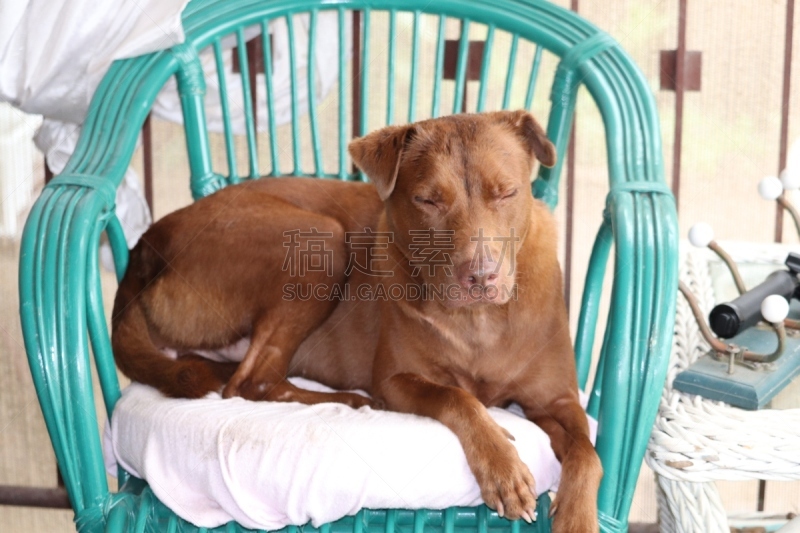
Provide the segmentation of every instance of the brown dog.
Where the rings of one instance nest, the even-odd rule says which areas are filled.
[[[310,403],[337,401],[357,407],[370,402],[359,394],[307,392],[288,383],[286,376],[303,376],[339,389],[369,390],[377,406],[438,419],[458,436],[486,503],[508,518],[530,518],[535,506],[534,480],[509,441],[510,436],[487,414],[486,407],[520,403],[527,417],[546,431],[563,466],[560,489],[552,508],[556,532],[597,531],[596,498],[602,471],[578,397],[576,374],[557,258],[555,225],[547,207],[531,198],[529,181],[536,159],[548,166],[555,164],[555,149],[531,114],[521,111],[452,116],[383,129],[352,142],[349,149],[355,163],[367,174],[374,185],[314,179],[264,179],[226,188],[157,222],[131,252],[129,269],[118,290],[113,317],[113,350],[120,369],[132,379],[156,387],[169,396],[195,398],[220,389],[225,397]],[[208,360],[199,353],[231,346],[246,348],[241,364]],[[235,348],[222,355],[235,360]]]

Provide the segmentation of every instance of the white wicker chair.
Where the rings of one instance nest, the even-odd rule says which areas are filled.
[[[661,532],[729,533],[729,527],[724,507],[713,482],[717,480],[800,480],[800,408],[747,411],[719,402],[680,392],[672,388],[674,377],[710,348],[701,336],[688,304],[682,296],[678,296],[674,343],[667,380],[646,456],[647,463],[656,473]],[[724,299],[733,283],[720,261],[709,249],[694,249],[682,242],[680,278],[693,291],[707,315],[718,297]],[[797,246],[728,243],[723,245],[737,263],[773,265],[773,271],[782,264],[788,251],[800,251]],[[800,387],[800,379],[796,379],[789,387]],[[759,281],[753,280],[747,284],[750,288]]]

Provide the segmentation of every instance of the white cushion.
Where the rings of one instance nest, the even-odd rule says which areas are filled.
[[[316,526],[350,515],[362,508],[440,509],[452,506],[470,506],[482,503],[479,490],[457,438],[449,429],[432,419],[367,408],[355,410],[341,404],[332,403],[309,406],[296,403],[253,402],[238,398],[223,400],[217,393],[198,400],[167,399],[150,387],[135,383],[123,391],[105,435],[106,462],[110,473],[115,474],[117,463],[131,474],[147,481],[158,498],[181,517],[201,527],[214,527],[233,520],[249,528],[273,530],[309,522]],[[561,468],[542,429],[511,411],[492,408],[491,416],[515,437],[514,445],[534,476],[539,494],[557,488]],[[319,384],[300,379],[291,379],[297,385],[307,389],[330,390]],[[593,440],[596,423],[590,419]]]

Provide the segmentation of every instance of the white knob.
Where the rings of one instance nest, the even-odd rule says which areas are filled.
[[[782,323],[788,315],[789,309],[789,304],[785,298],[776,294],[767,297],[762,301],[761,308],[761,313],[764,319],[772,323]]]
[[[771,201],[780,197],[783,191],[783,186],[780,179],[774,176],[768,176],[761,180],[758,185],[758,192],[763,199]]]
[[[780,180],[782,184],[784,190],[795,190],[800,188],[800,173],[795,169],[788,167],[782,171],[780,175]]]
[[[704,248],[708,246],[710,242],[714,239],[714,232],[712,227],[708,223],[700,222],[695,224],[690,228],[688,236],[689,240],[693,246],[700,248]]]

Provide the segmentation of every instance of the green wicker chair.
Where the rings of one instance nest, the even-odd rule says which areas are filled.
[[[312,48],[319,14],[330,9],[339,17],[339,44],[337,133],[320,142],[320,123],[313,91],[304,121],[310,123],[311,153],[303,153],[300,137],[301,110],[295,100],[291,108],[291,150],[280,154],[272,93],[270,39],[262,32],[269,114],[268,135],[271,175],[281,174],[280,158],[292,160],[290,175],[313,175],[338,179],[364,179],[347,164],[346,145],[350,138],[395,120],[399,79],[409,91],[408,121],[423,118],[421,98],[430,99],[430,116],[439,116],[446,101],[457,113],[465,102],[470,25],[485,28],[486,36],[476,98],[470,97],[475,110],[507,108],[524,92],[524,107],[531,107],[543,51],[557,58],[547,132],[563,157],[580,85],[585,86],[599,107],[606,129],[610,190],[588,269],[575,347],[581,387],[587,382],[602,286],[612,242],[615,248],[612,300],[589,411],[599,419],[598,449],[605,471],[598,501],[602,531],[625,531],[635,484],[664,383],[672,335],[677,283],[676,218],[674,199],[664,182],[658,118],[651,93],[641,73],[613,39],[573,13],[545,1],[529,0],[192,0],[183,14],[186,42],[166,50],[114,63],[96,92],[76,150],[62,174],[45,187],[25,226],[20,263],[20,308],[25,344],[38,396],[79,531],[206,531],[178,518],[156,499],[145,483],[122,473],[118,492],[109,491],[103,464],[90,361],[90,345],[108,416],[120,394],[101,295],[97,247],[104,230],[112,245],[118,278],[126,271],[127,249],[115,211],[115,191],[132,157],[138,134],[160,88],[175,75],[182,105],[193,197],[200,198],[228,184],[262,175],[258,161],[244,29],[284,17],[292,35],[294,13],[308,13]],[[204,105],[205,84],[198,54],[209,47],[221,60],[221,38],[230,34],[238,40],[250,175],[238,177],[230,115],[222,89],[228,174],[214,173]],[[546,495],[539,500],[539,520],[532,525],[504,520],[486,507],[433,510],[366,510],[319,528],[322,533],[354,532],[514,532],[549,531]],[[361,39],[385,39],[389,57],[386,84],[369,83],[371,46],[361,46],[360,60],[363,70],[359,101],[354,107],[348,94],[344,20],[351,10],[361,10]],[[443,81],[445,19],[459,20],[462,28],[453,81]],[[533,194],[555,207],[562,158],[554,169],[543,168],[532,186]],[[395,46],[399,16],[411,21],[411,62],[400,64]],[[420,20],[438,20],[438,30],[425,35],[435,46],[423,52]],[[315,69],[309,68],[301,81],[293,68],[291,80],[294,97],[302,83],[314,86]],[[431,86],[418,71],[423,59],[434,62]],[[500,60],[491,51],[502,35],[511,44]],[[370,112],[369,100],[380,97],[387,107],[385,115]],[[532,60],[518,61],[523,44],[537,47]],[[388,16],[388,35],[376,34],[375,19]],[[360,109],[360,124],[350,132],[348,110]],[[230,532],[244,530],[234,523],[213,530]],[[293,66],[299,52],[292,41],[289,58]],[[528,91],[511,90],[525,82]],[[376,96],[378,84],[387,90]]]

